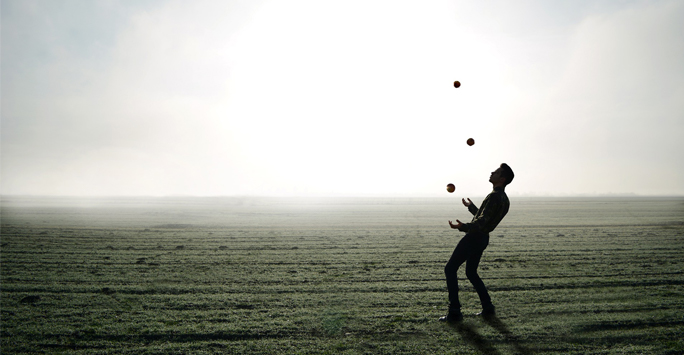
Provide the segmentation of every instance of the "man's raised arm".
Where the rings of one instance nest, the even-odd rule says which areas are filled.
[[[464,206],[466,206],[471,214],[476,215],[478,211],[479,210],[469,198],[468,197],[466,202],[466,199],[462,199]]]

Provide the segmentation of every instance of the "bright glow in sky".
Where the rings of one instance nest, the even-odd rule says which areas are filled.
[[[635,194],[684,196],[684,1],[646,1],[353,1],[286,0],[278,1],[117,1],[1,0],[1,193],[43,195],[258,195],[281,196],[445,196],[446,183],[455,183],[459,197],[486,195],[489,191],[488,174],[505,161],[515,170],[516,179],[507,189],[509,195]],[[470,148],[465,142],[471,136],[477,143]],[[452,86],[454,79],[463,83],[458,90]]]

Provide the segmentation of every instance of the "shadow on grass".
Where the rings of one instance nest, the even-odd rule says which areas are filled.
[[[477,332],[476,328],[469,324],[465,323],[459,323],[452,326],[461,334],[461,335],[464,340],[474,347],[480,352],[484,354],[491,354],[495,355],[500,353],[492,344],[491,342]],[[512,346],[517,354],[531,354],[535,352],[531,349],[523,345],[518,337],[512,333],[504,323],[497,316],[491,316],[489,317],[483,318],[484,322],[492,327],[504,336],[506,343]]]
[[[523,345],[518,337],[511,332],[508,328],[498,317],[494,316],[489,316],[484,318],[485,323],[489,324],[491,326],[504,336],[508,344],[512,345],[517,353],[524,354],[531,354],[535,352],[531,349]]]
[[[484,354],[491,354],[495,355],[500,353],[492,346],[491,341],[489,341],[478,333],[475,327],[469,324],[465,323],[458,323],[453,325],[453,326],[458,332],[465,341],[475,348],[480,352]]]

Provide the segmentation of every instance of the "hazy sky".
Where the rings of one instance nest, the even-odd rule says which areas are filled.
[[[510,1],[376,1],[372,0],[184,1],[1,0],[1,194],[100,195],[446,196],[445,184],[454,183],[458,197],[485,195],[491,188],[488,175],[504,161],[517,173],[508,195],[636,194],[645,195],[684,195],[684,1]],[[476,139],[473,147],[465,145],[468,137]],[[463,84],[455,90],[453,80]]]

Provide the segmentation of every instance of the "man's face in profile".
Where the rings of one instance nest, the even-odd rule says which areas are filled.
[[[501,182],[502,177],[501,176],[501,169],[499,166],[499,168],[492,172],[490,176],[489,182],[493,183],[497,183]]]

